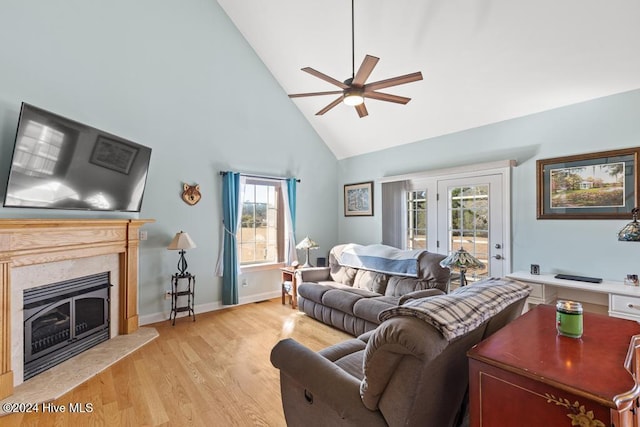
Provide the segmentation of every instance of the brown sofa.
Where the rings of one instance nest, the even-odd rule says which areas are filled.
[[[380,315],[384,320],[375,330],[361,336],[335,345],[316,353],[291,339],[282,340],[272,349],[271,362],[280,372],[282,403],[288,426],[430,426],[439,427],[458,426],[467,420],[468,363],[466,353],[470,348],[521,314],[530,289],[527,285],[507,280],[490,279],[470,286],[457,289],[450,294],[414,300],[401,307],[386,310]]]
[[[379,324],[378,316],[381,311],[401,304],[411,299],[442,294],[447,292],[451,270],[439,266],[444,255],[422,251],[417,260],[417,277],[411,277],[381,273],[363,268],[353,268],[341,264],[345,248],[352,245],[339,245],[332,248],[329,255],[329,267],[298,270],[297,302],[299,310],[318,320],[356,336],[376,328]]]

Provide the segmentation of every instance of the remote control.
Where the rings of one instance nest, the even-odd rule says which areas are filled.
[[[602,278],[589,277],[563,274],[557,274],[554,278],[561,279],[579,281],[594,283],[600,283],[602,282]]]

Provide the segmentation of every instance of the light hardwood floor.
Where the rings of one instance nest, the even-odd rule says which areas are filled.
[[[197,315],[196,323],[186,318],[178,319],[174,327],[167,321],[151,325],[159,331],[158,338],[52,403],[66,407],[63,413],[16,414],[0,417],[0,425],[4,427],[23,426],[276,426],[285,426],[280,397],[279,371],[272,367],[269,358],[272,347],[282,338],[292,337],[315,351],[352,337],[314,320],[275,299]],[[93,410],[89,413],[69,413],[69,404],[92,404]]]

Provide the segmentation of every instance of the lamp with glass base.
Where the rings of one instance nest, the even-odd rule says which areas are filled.
[[[467,281],[465,275],[466,271],[469,270],[484,268],[484,264],[464,249],[461,247],[460,249],[452,253],[440,262],[440,266],[451,269],[460,271],[460,282],[461,286],[467,286]]]
[[[640,241],[640,223],[638,222],[638,218],[639,208],[632,208],[632,221],[620,230],[618,234],[618,241],[627,241],[636,242]]]

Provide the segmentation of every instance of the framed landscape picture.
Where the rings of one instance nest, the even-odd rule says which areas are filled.
[[[639,205],[638,194],[639,183],[638,166],[640,147],[539,160],[537,160],[537,219],[630,219],[632,209]]]
[[[373,181],[344,185],[344,216],[373,216]]]

